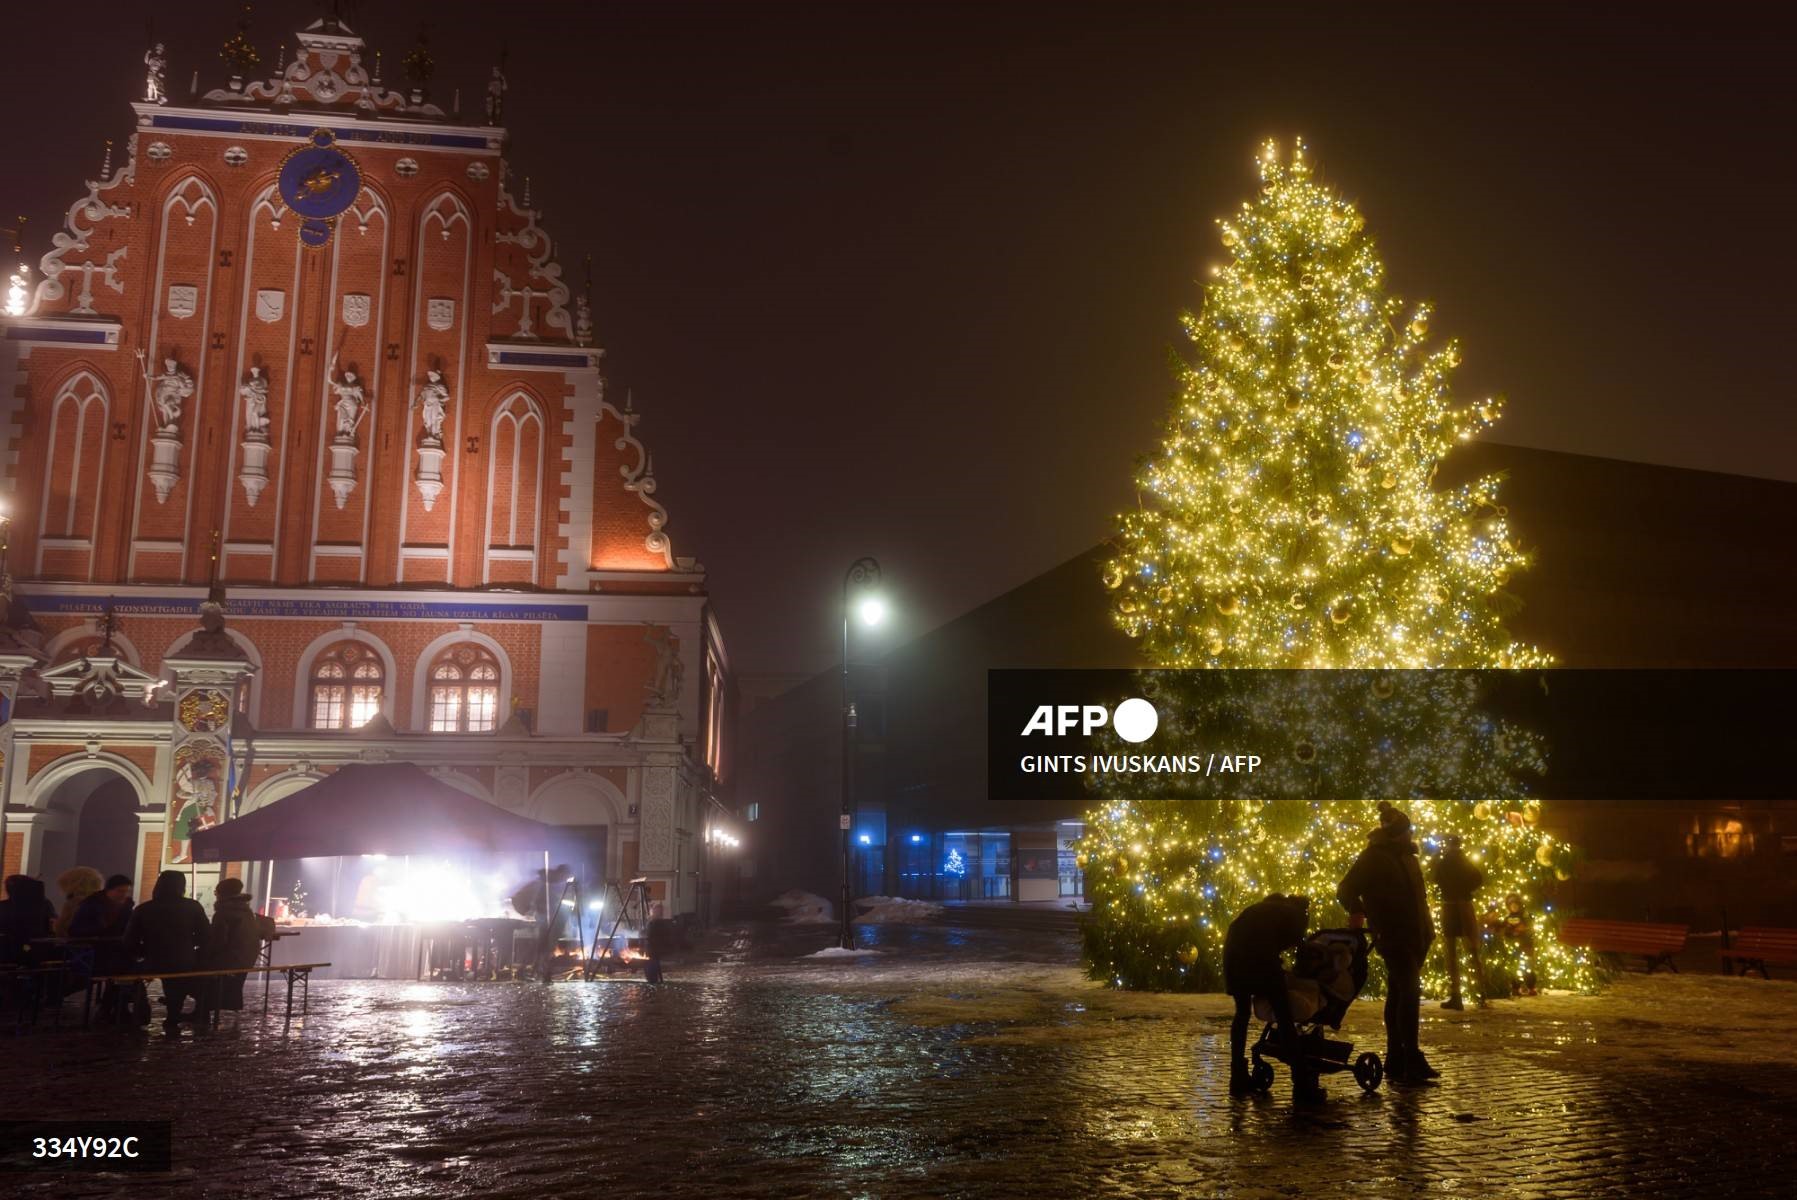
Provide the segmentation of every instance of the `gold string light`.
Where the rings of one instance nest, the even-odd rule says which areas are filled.
[[[1137,474],[1141,507],[1120,517],[1119,553],[1103,569],[1115,619],[1153,665],[1181,668],[1368,669],[1548,667],[1551,656],[1508,638],[1502,619],[1517,604],[1502,587],[1528,560],[1509,526],[1496,475],[1438,491],[1433,485],[1440,460],[1501,416],[1501,399],[1458,402],[1449,387],[1460,344],[1430,341],[1431,308],[1388,297],[1375,245],[1356,207],[1314,179],[1301,142],[1284,159],[1270,142],[1259,157],[1260,193],[1218,227],[1230,259],[1214,272],[1200,312],[1183,318],[1196,355],[1179,371],[1179,392],[1158,452]],[[1223,933],[1235,912],[1271,890],[1312,896],[1314,921],[1345,922],[1333,894],[1373,824],[1373,801],[1286,801],[1186,796],[1162,779],[1157,796],[1109,795],[1090,815],[1080,854],[1094,913],[1086,938],[1093,974],[1123,986],[1218,987]],[[1402,743],[1411,765],[1376,760],[1330,795],[1387,794],[1411,815],[1425,850],[1456,834],[1484,873],[1487,965],[1545,986],[1591,988],[1599,977],[1587,954],[1558,944],[1544,886],[1571,873],[1574,850],[1540,829],[1540,802],[1525,797],[1527,776],[1539,771],[1541,748],[1523,734],[1481,716],[1472,698],[1418,690],[1388,707],[1384,743]],[[1338,762],[1364,731],[1324,703],[1311,721],[1282,724],[1288,763]],[[1200,706],[1175,718],[1174,737],[1195,737],[1213,711]],[[1437,954],[1424,980],[1438,994],[1446,980]],[[1504,899],[1515,894],[1524,911],[1506,921]],[[1433,763],[1427,786],[1416,770]]]

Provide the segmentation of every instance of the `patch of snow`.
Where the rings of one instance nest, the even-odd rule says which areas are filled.
[[[854,920],[858,924],[911,924],[927,922],[941,915],[944,910],[942,905],[927,901],[901,898],[879,897]]]
[[[786,923],[801,924],[828,924],[836,921],[833,905],[823,897],[797,889],[790,889],[770,902],[773,906],[786,909],[788,914],[784,919]]]
[[[849,949],[838,946],[832,946],[803,957],[828,959],[835,958],[856,958],[874,955],[881,955],[883,951],[871,948],[857,948]]]

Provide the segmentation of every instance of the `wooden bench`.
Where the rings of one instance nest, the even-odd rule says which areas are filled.
[[[1769,980],[1768,965],[1797,965],[1797,929],[1785,929],[1772,927],[1748,927],[1737,931],[1720,951],[1722,966],[1725,974],[1733,974],[1735,964],[1739,963],[1741,975],[1745,976],[1756,970]]]
[[[1568,918],[1559,927],[1558,938],[1563,944],[1587,948],[1602,953],[1644,957],[1649,975],[1662,965],[1677,973],[1673,957],[1685,949],[1690,927],[1685,924],[1665,924],[1585,918]]]
[[[126,984],[144,984],[157,979],[186,979],[190,978],[221,979],[226,976],[241,975],[283,973],[287,979],[286,1019],[291,1020],[295,983],[301,986],[302,1014],[307,1011],[309,1004],[309,978],[312,970],[331,966],[328,962],[237,968],[219,968],[181,972],[120,973],[94,976],[89,980],[83,1014],[83,1026],[90,1022],[93,995],[97,986],[105,983]],[[217,1021],[218,1007],[212,1004],[209,1009],[213,1023]],[[267,994],[265,988],[264,1013],[267,1008]]]

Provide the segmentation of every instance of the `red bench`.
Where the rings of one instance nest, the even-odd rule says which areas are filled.
[[[1677,974],[1673,957],[1685,949],[1690,927],[1685,924],[1665,924],[1582,918],[1569,918],[1561,924],[1557,937],[1562,943],[1616,955],[1636,955],[1644,957],[1649,975],[1663,964]]]
[[[1724,974],[1734,974],[1734,964],[1739,964],[1741,975],[1745,976],[1756,970],[1769,980],[1768,965],[1797,965],[1797,929],[1785,929],[1770,927],[1748,927],[1737,931],[1720,951]]]

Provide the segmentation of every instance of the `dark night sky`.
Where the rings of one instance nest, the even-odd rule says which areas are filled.
[[[924,630],[1095,543],[1128,497],[1132,459],[1153,444],[1171,392],[1165,363],[1179,309],[1197,306],[1202,270],[1221,256],[1212,223],[1252,189],[1251,155],[1263,137],[1304,134],[1324,172],[1365,210],[1401,294],[1438,301],[1435,329],[1464,339],[1463,389],[1509,393],[1503,440],[1561,450],[1797,479],[1793,406],[1793,40],[1767,19],[1709,4],[1674,22],[1624,7],[1572,16],[1513,4],[1473,25],[1442,7],[1136,5],[414,4],[366,2],[353,22],[395,75],[422,16],[439,62],[435,98],[460,85],[471,113],[500,43],[510,44],[512,155],[571,274],[593,253],[596,315],[613,388],[635,390],[678,552],[703,558],[738,671],[814,670],[831,660],[833,593],[851,558],[878,554],[907,617],[891,636]],[[11,6],[0,145],[0,207],[28,213],[34,263],[110,137],[124,139],[151,13],[180,96],[194,67],[214,86],[236,6],[208,3]],[[281,40],[329,6],[258,3],[252,33],[269,65]],[[1553,513],[1515,513],[1522,532]]]

